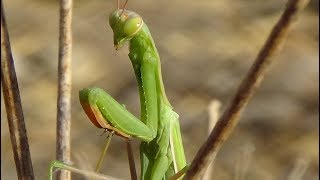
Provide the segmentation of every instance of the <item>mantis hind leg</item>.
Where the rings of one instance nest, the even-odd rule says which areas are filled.
[[[166,179],[172,174],[168,174],[168,170],[169,170],[171,166],[173,161],[172,160],[170,145],[169,133],[169,129],[168,125],[171,125],[168,123],[164,120],[165,121],[161,122],[157,133],[158,135],[156,138],[149,143],[143,142],[142,143],[140,147],[141,157],[142,169],[141,173],[143,174],[142,180],[159,180]]]
[[[190,165],[187,165],[178,172],[169,178],[169,180],[179,180],[177,179],[182,178],[188,169]]]
[[[140,157],[141,169],[141,173],[140,177],[141,175],[140,179],[142,180],[147,179],[145,178],[150,176],[148,174],[147,176],[148,169],[147,171],[150,161],[149,163],[149,158],[147,156],[146,152],[143,151],[143,146],[141,143],[140,150]]]
[[[150,179],[155,180],[159,179],[159,180],[163,179],[160,177],[163,177],[166,173],[168,169],[168,168],[170,165],[170,159],[166,156],[161,156],[163,157],[159,157],[154,163],[154,165],[152,170],[151,177]]]
[[[154,161],[149,160],[149,159],[145,153],[141,152],[141,178],[139,179],[144,180],[151,180],[149,179],[156,180],[162,180],[166,175],[168,168],[169,161],[170,161],[168,157],[164,156],[158,158]]]

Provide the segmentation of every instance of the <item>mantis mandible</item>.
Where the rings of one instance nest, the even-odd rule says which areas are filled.
[[[148,27],[143,20],[141,16],[134,12],[125,9],[125,5],[121,10],[118,2],[118,9],[109,15],[109,23],[113,31],[114,46],[117,51],[127,42],[129,43],[129,53],[128,55],[134,69],[135,74],[139,89],[141,112],[141,118],[139,119],[132,114],[122,105],[115,100],[107,93],[101,89],[96,87],[83,89],[79,93],[80,102],[85,112],[91,121],[96,127],[105,129],[115,132],[115,134],[126,138],[136,137],[142,140],[140,147],[141,173],[140,180],[149,180],[166,179],[181,171],[187,167],[186,160],[181,135],[178,115],[173,109],[166,95],[162,78],[160,58],[153,39]]]

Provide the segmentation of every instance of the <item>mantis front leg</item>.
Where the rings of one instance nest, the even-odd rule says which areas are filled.
[[[176,129],[178,115],[176,113],[172,113],[171,108],[162,103],[159,115],[161,120],[158,126],[156,137],[154,137],[154,131],[133,115],[125,108],[108,94],[99,88],[87,88],[80,91],[79,95],[81,104],[87,115],[96,126],[100,128],[105,128],[113,131],[118,135],[126,138],[135,137],[140,139],[143,141],[140,148],[141,156],[141,168],[142,170],[141,179],[161,179],[166,176],[170,177],[172,175],[176,172],[173,167],[173,156],[174,152],[178,152],[181,154],[176,156],[176,160],[180,160],[185,155],[180,153],[181,147],[177,146],[181,140],[177,142],[176,138],[180,138],[173,129]],[[170,169],[172,169],[171,173],[167,174]],[[147,107],[148,110],[148,105],[141,105]],[[148,87],[151,83],[145,87]],[[147,113],[146,117],[148,117]]]

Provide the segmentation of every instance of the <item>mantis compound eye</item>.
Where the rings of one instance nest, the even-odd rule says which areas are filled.
[[[115,47],[117,50],[122,47],[122,45],[126,42],[130,40],[139,32],[143,25],[143,21],[141,17],[136,13],[135,12],[121,9],[119,9],[115,11],[109,16],[109,23],[113,31],[114,37],[114,43]]]
[[[109,24],[112,28],[116,23],[116,12],[113,12],[113,13],[109,15]]]
[[[135,17],[127,19],[123,27],[123,32],[128,36],[132,36],[136,34],[141,28],[143,24],[143,21],[141,17],[137,16],[138,17]]]

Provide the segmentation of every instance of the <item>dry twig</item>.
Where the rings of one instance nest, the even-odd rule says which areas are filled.
[[[238,122],[241,114],[250,99],[260,84],[267,70],[275,59],[270,58],[277,52],[278,52],[286,37],[291,26],[296,18],[298,12],[304,8],[308,2],[308,0],[289,0],[286,8],[280,19],[274,27],[266,42],[260,51],[256,59],[239,88],[229,107],[224,112],[218,121],[210,136],[202,146],[198,152],[185,176],[185,179],[201,179],[208,166],[215,157],[222,145],[229,136]]]
[[[6,107],[7,117],[10,133],[11,142],[16,166],[17,175],[19,180],[30,180],[34,179],[33,167],[32,165],[27,135],[25,125],[18,84],[15,70],[13,57],[12,55],[8,32],[4,15],[3,4],[1,0],[1,80],[5,105]]]
[[[72,0],[60,0],[60,11],[59,44],[59,53],[58,76],[58,91],[57,114],[57,140],[56,155],[57,159],[63,162],[70,163],[70,137],[71,115],[71,73],[72,39],[72,31],[71,27],[72,19]],[[63,180],[67,180],[71,178],[70,172],[63,170],[57,173],[57,179]]]

